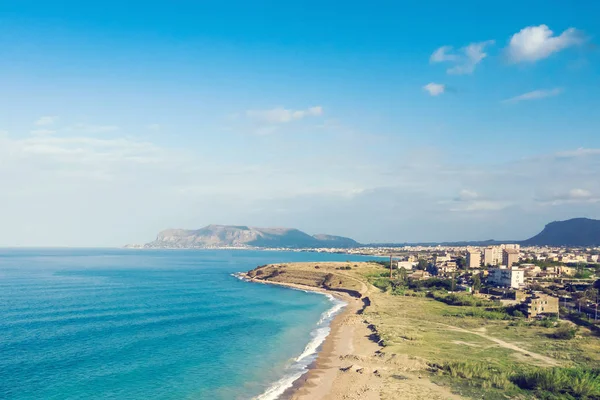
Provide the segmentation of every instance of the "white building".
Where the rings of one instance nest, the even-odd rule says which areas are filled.
[[[504,287],[518,288],[524,284],[525,280],[525,270],[513,267],[511,268],[502,267],[504,268],[493,268],[489,270],[489,274],[487,280],[488,284]]]
[[[408,271],[408,270],[412,270],[418,263],[417,262],[407,261],[398,261],[397,265],[398,269],[403,268]]]

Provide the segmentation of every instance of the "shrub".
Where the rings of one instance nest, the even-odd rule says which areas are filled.
[[[574,338],[578,330],[578,328],[574,327],[569,326],[571,325],[565,324],[561,324],[551,336],[556,339],[565,340],[570,340]]]
[[[381,277],[373,280],[372,283],[374,286],[384,291],[387,291],[390,287],[391,289],[391,283],[389,279],[390,278],[385,278]]]
[[[553,327],[556,325],[556,321],[553,319],[549,318],[545,318],[540,321],[540,326],[548,328]]]

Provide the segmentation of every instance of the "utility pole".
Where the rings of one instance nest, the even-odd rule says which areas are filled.
[[[394,256],[390,255],[390,281],[392,278],[392,267],[393,257]]]

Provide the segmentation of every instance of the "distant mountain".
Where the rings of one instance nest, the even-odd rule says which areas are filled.
[[[600,246],[600,220],[584,218],[575,218],[569,220],[552,222],[546,225],[542,232],[531,238],[520,243],[527,246],[534,245],[565,246],[574,246],[578,247],[591,246]]]
[[[263,228],[243,226],[217,225],[209,225],[203,228],[196,230],[170,229],[160,232],[155,241],[145,245],[146,248],[196,248],[219,247],[272,247],[295,248],[331,247],[357,247],[361,245],[349,238],[321,234],[312,236],[297,229],[283,228]]]
[[[313,237],[321,242],[325,247],[344,248],[360,247],[361,244],[350,238],[339,236],[330,235],[324,234],[318,234],[313,236]]]

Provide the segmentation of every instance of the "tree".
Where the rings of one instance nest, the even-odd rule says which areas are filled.
[[[599,279],[595,281],[592,287],[595,289],[600,290],[600,279]]]
[[[466,262],[465,258],[461,256],[456,259],[457,268],[462,270],[466,269]]]
[[[402,268],[398,269],[397,278],[397,280],[403,284],[407,282],[407,275],[408,275],[406,270],[403,266]]]
[[[426,270],[428,265],[428,264],[427,260],[423,259],[424,258],[419,258],[416,268],[418,270]]]
[[[479,274],[475,274],[472,278],[473,282],[473,284],[472,286],[474,291],[478,291],[481,290],[482,285],[481,282],[481,278]]]
[[[590,287],[584,293],[585,298],[595,303],[599,295],[599,290],[594,288]]]

